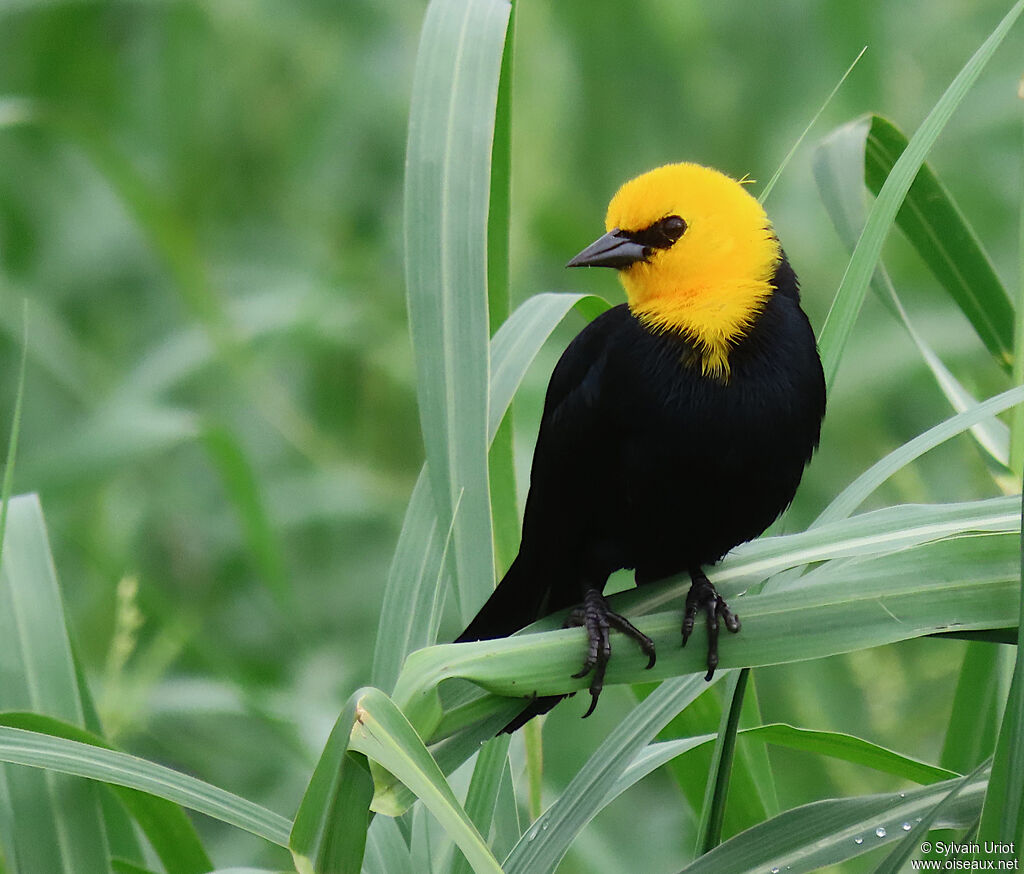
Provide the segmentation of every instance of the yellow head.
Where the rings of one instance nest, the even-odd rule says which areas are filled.
[[[782,253],[764,209],[739,182],[715,170],[689,163],[661,166],[624,184],[610,201],[605,224],[609,233],[571,260],[570,266],[617,266],[632,312],[650,329],[684,332],[701,354],[703,372],[711,377],[728,378],[728,352],[747,332],[773,290],[771,282]]]

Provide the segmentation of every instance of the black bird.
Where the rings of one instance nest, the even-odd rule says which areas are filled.
[[[799,304],[798,282],[762,207],[737,180],[693,163],[659,167],[625,184],[611,200],[606,219],[607,233],[572,259],[567,266],[604,266],[618,269],[629,302],[612,308],[586,326],[565,350],[551,377],[536,445],[519,554],[502,581],[457,642],[505,637],[549,613],[577,604],[566,623],[586,628],[589,649],[579,677],[592,672],[590,715],[597,703],[611,651],[610,628],[632,637],[655,664],[654,642],[607,606],[602,593],[611,572],[632,567],[637,586],[686,571],[692,577],[681,628],[684,646],[699,612],[705,615],[708,632],[707,679],[716,669],[719,624],[736,633],[741,625],[703,571],[737,545],[759,536],[789,505],[818,441],[825,408],[825,384],[813,331]],[[562,695],[536,698],[503,730],[512,731],[555,705]]]

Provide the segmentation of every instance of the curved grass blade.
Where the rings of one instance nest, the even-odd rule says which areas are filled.
[[[355,716],[349,741],[349,749],[358,751],[393,775],[413,791],[434,816],[448,835],[459,847],[477,874],[501,874],[502,869],[453,793],[442,772],[409,722],[388,696],[376,689],[362,689],[354,695]]]
[[[937,806],[962,779],[958,778],[907,792],[820,801],[789,810],[728,840],[684,869],[685,874],[763,874],[776,868],[800,874],[838,863],[893,842],[914,831],[917,821]],[[968,825],[979,815],[986,780],[976,777],[933,821],[935,827],[960,828]]]
[[[735,753],[736,736],[746,688],[750,673],[748,667],[729,674],[725,699],[727,706],[723,708],[718,735],[714,746],[695,844],[699,855],[705,853],[721,842],[721,835],[730,780]]]
[[[761,204],[766,202],[785,169],[818,120],[866,52],[868,47],[864,46],[840,78],[802,132],[797,138],[759,195],[758,199]]]
[[[863,192],[869,143],[877,116],[865,116],[838,128],[821,143],[814,156],[814,175],[827,211],[843,243],[852,250],[864,225],[866,215]],[[953,408],[961,413],[976,402],[957,380],[912,324],[884,267],[879,264],[870,283],[881,301],[902,323]],[[974,424],[971,430],[981,446],[1001,465],[1007,466],[1008,429],[997,418]],[[899,216],[910,210],[926,215],[932,206],[914,181]],[[973,238],[973,231],[961,220],[962,228],[946,229],[953,241]],[[942,233],[944,229],[928,226],[929,232],[934,235]],[[946,211],[959,216],[955,206],[949,203]],[[979,260],[988,261],[980,248],[975,255]],[[931,264],[933,272],[941,273],[944,266]],[[946,259],[954,259],[958,253],[947,253]],[[940,192],[929,192],[928,196],[945,196]],[[924,166],[918,179],[930,171]]]
[[[466,813],[480,833],[485,836],[489,834],[494,817],[498,794],[504,774],[507,769],[510,736],[504,734],[490,740],[481,750],[476,761],[465,804]],[[451,868],[451,874],[468,874],[470,869],[468,861],[463,855],[454,859]]]
[[[891,852],[875,870],[875,874],[899,874],[904,865],[914,852],[920,849],[922,835],[931,829],[936,820],[940,820],[955,803],[957,798],[963,790],[974,783],[990,765],[989,760],[981,764],[972,772],[954,783],[950,791],[930,810],[922,816]]]
[[[503,864],[506,874],[545,874],[554,870],[579,832],[607,803],[608,796],[630,764],[660,730],[693,700],[711,686],[700,676],[676,677],[662,684],[632,711],[607,738],[573,779],[559,798],[525,833]]]
[[[824,524],[848,517],[872,493],[891,476],[920,456],[978,423],[1018,404],[1024,403],[1024,386],[1017,386],[956,415],[933,427],[907,442],[877,462],[843,490],[815,520],[814,525]]]
[[[213,866],[192,824],[180,807],[154,795],[108,783],[108,788],[137,823],[158,856],[167,874],[206,874]],[[59,720],[33,713],[9,713],[0,713],[0,725],[17,728],[75,741],[105,749],[114,749],[101,738],[90,732]]]
[[[160,765],[126,754],[36,732],[0,726],[0,761],[29,766],[127,787],[149,793],[235,826],[286,848],[291,823],[283,817],[244,799],[199,780]]]
[[[870,212],[820,335],[819,340],[827,384],[833,385],[842,353],[857,317],[872,275],[880,258],[882,245],[901,205],[928,152],[953,113],[1024,9],[1024,0],[1018,0],[961,70],[914,134],[882,186]]]
[[[769,664],[819,657],[941,631],[1007,627],[1016,620],[1019,573],[1017,558],[1018,519],[1001,517],[998,524],[1010,529],[981,536],[974,530],[962,530],[960,536],[872,557],[829,561],[788,588],[743,598],[743,614],[757,619],[722,652],[722,668]],[[395,699],[426,737],[441,719],[442,707],[436,688],[444,680],[461,677],[499,696],[522,697],[527,691],[542,695],[564,693],[586,687],[585,680],[569,679],[578,656],[579,638],[570,629],[469,644],[443,645],[412,654],[396,688]],[[673,611],[637,619],[638,627],[654,639],[663,655],[653,669],[646,671],[641,653],[620,652],[608,670],[607,684],[647,682],[700,670],[700,652],[678,648],[678,615]],[[640,598],[628,592],[613,597],[619,606],[640,603]],[[786,564],[807,554],[797,551],[780,563]],[[524,688],[523,677],[529,677],[529,689]]]
[[[454,520],[454,587],[463,619],[467,621],[493,588],[494,567],[487,463],[488,370],[487,230],[490,187],[490,165],[499,77],[510,5],[502,0],[432,0],[426,13],[417,56],[410,113],[404,212],[407,299],[417,375],[417,393],[432,494],[442,529]],[[454,515],[455,499],[462,492],[464,504],[457,520]]]
[[[324,872],[341,872],[345,874],[357,874],[362,867],[370,818],[369,809],[373,794],[373,783],[365,757],[352,753],[349,748],[350,735],[356,722],[359,692],[351,696],[337,719],[312,775],[297,812],[288,842],[296,868],[302,874],[320,874]]]

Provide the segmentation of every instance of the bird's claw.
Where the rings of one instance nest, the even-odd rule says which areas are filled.
[[[582,607],[575,608],[567,617],[563,627],[583,627],[587,630],[588,648],[582,669],[572,676],[577,680],[594,671],[590,687],[591,703],[583,718],[587,717],[593,713],[602,690],[607,667],[611,654],[610,630],[614,628],[635,640],[648,658],[647,670],[653,667],[656,661],[655,645],[651,639],[640,631],[624,617],[610,610],[603,595],[597,589],[587,589]]]
[[[708,645],[706,682],[711,680],[718,665],[718,639],[721,620],[729,632],[736,633],[741,629],[740,618],[731,611],[725,601],[718,593],[703,571],[691,571],[691,586],[686,597],[684,618],[682,626],[682,646],[685,646],[693,630],[697,613],[704,612],[708,631]]]

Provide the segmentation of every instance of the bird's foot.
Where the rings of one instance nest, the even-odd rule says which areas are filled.
[[[582,607],[575,608],[567,617],[563,627],[585,627],[588,638],[588,650],[582,669],[572,677],[581,678],[593,671],[594,675],[590,685],[591,703],[583,718],[588,717],[595,709],[602,689],[608,662],[611,655],[610,630],[614,628],[635,640],[648,658],[647,670],[654,666],[656,660],[655,643],[624,617],[610,610],[604,596],[596,589],[587,589]]]
[[[733,613],[707,577],[700,569],[691,570],[691,586],[686,597],[684,618],[682,628],[682,644],[684,648],[693,630],[697,612],[705,613],[708,633],[707,673],[705,679],[710,682],[718,665],[718,651],[719,619],[723,622],[728,631],[735,633],[741,629],[740,617]]]

